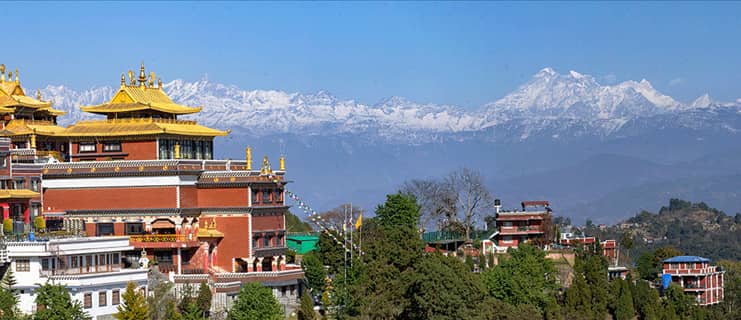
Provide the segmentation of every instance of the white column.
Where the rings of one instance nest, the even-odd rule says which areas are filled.
[[[177,249],[178,261],[177,268],[177,272],[178,274],[182,274],[182,258],[181,249],[179,246]]]

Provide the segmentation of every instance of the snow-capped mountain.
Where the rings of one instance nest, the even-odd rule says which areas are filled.
[[[468,110],[455,106],[417,103],[400,97],[390,97],[374,105],[367,105],[351,100],[341,100],[326,91],[307,94],[270,90],[245,90],[235,86],[212,83],[205,79],[193,82],[175,80],[165,84],[164,89],[176,102],[194,106],[204,106],[203,111],[193,117],[203,124],[256,136],[289,133],[314,135],[361,134],[398,142],[417,142],[434,141],[447,134],[462,135],[484,131],[498,132],[492,139],[518,140],[546,133],[553,137],[592,135],[603,137],[618,133],[626,123],[642,118],[671,114],[682,114],[692,110],[716,107],[738,107],[739,103],[724,104],[713,101],[706,95],[689,104],[683,104],[656,90],[647,80],[623,82],[612,86],[599,84],[594,77],[573,71],[561,75],[551,68],[544,68],[516,90],[495,102],[484,105],[478,110]],[[115,91],[113,87],[100,87],[82,91],[75,91],[62,86],[49,86],[41,90],[44,99],[54,101],[56,108],[68,111],[68,115],[59,118],[61,124],[69,124],[77,120],[97,117],[80,112],[79,106],[100,103],[109,99]]]

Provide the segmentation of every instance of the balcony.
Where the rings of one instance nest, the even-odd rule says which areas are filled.
[[[41,276],[45,277],[67,275],[90,274],[93,273],[116,272],[123,270],[120,264],[114,264],[112,265],[106,265],[90,266],[71,268],[61,268],[50,270],[44,270],[40,271]]]
[[[536,234],[543,233],[543,230],[538,226],[502,226],[499,230],[500,234],[506,234],[510,235],[515,234]]]
[[[198,247],[200,244],[196,239],[189,239],[186,235],[178,234],[146,234],[144,235],[131,235],[129,239],[131,245],[138,249],[141,248],[163,248],[194,247]]]

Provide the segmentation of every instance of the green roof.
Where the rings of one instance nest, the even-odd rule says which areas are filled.
[[[297,252],[297,254],[302,255],[316,249],[319,241],[319,236],[312,234],[299,234],[295,235],[288,235],[286,238],[287,247]]]

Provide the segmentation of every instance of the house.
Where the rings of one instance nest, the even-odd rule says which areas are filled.
[[[720,303],[724,298],[724,280],[723,276],[725,272],[719,267],[710,265],[710,260],[706,258],[695,256],[677,256],[663,260],[663,267],[662,278],[664,281],[664,289],[671,283],[676,283],[684,289],[685,294],[693,297],[699,306],[704,306]]]

